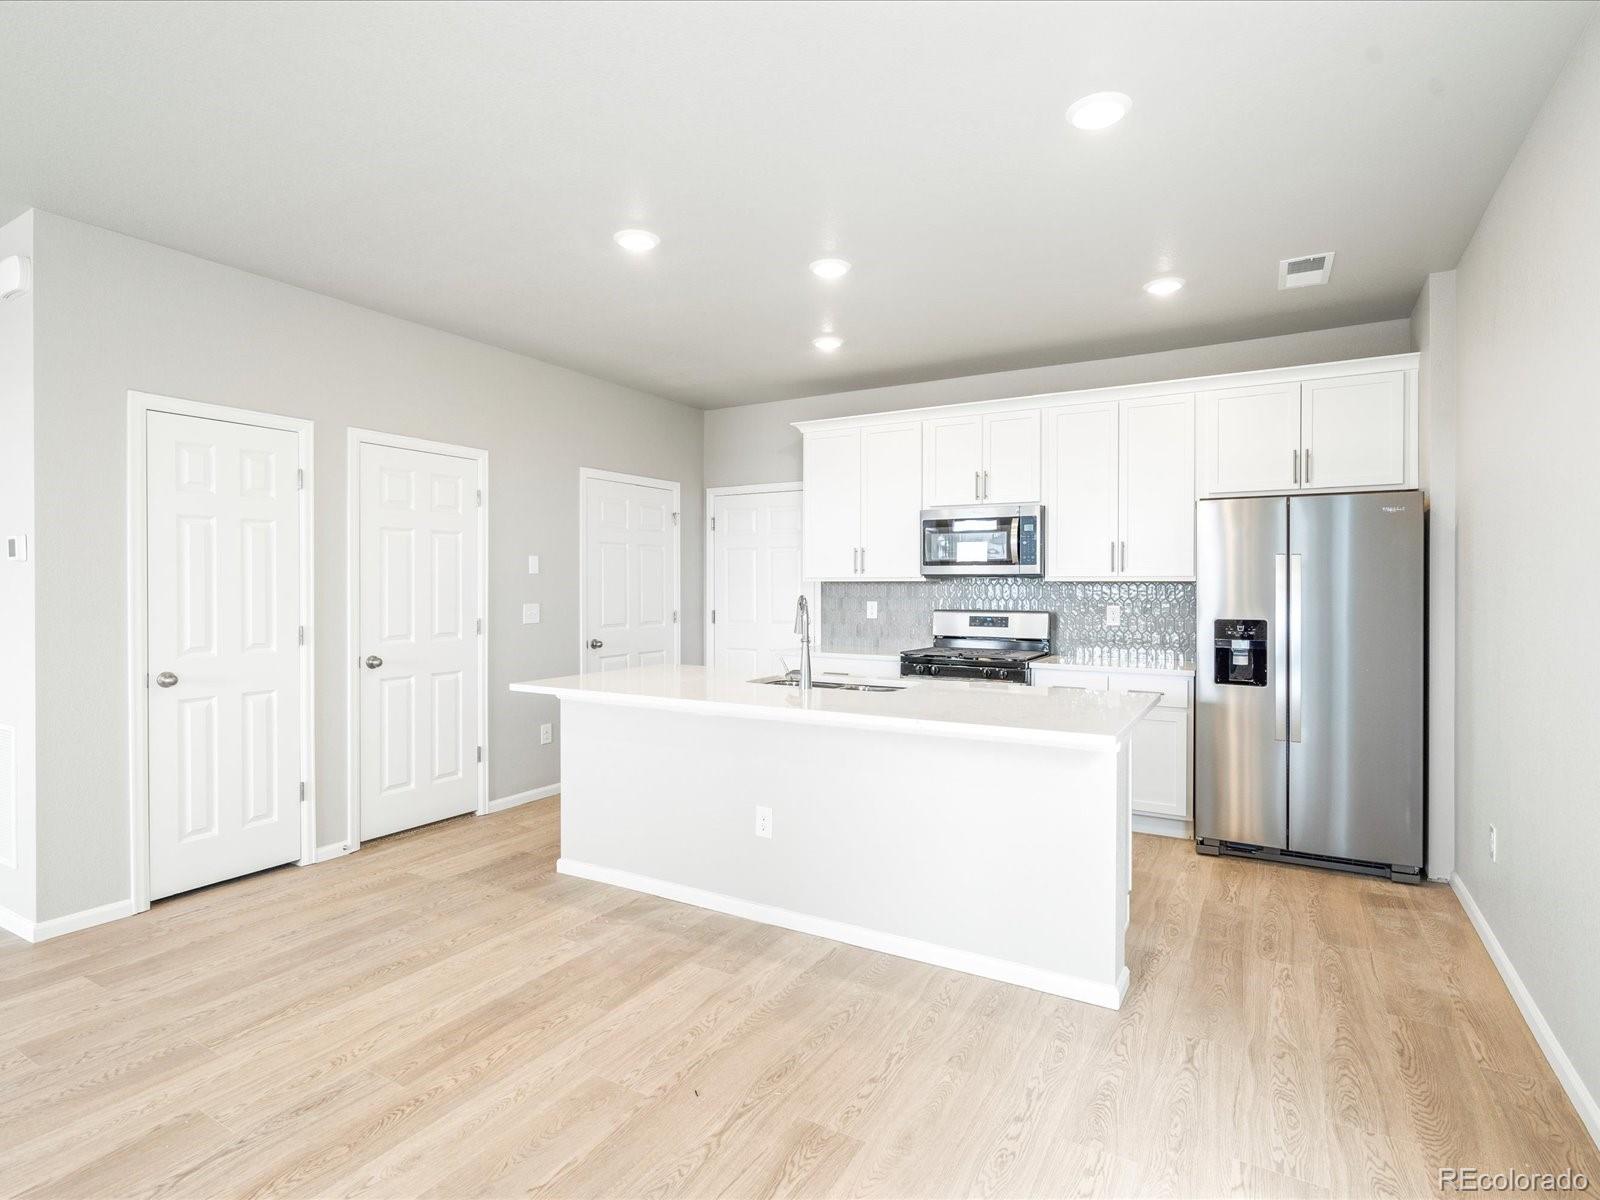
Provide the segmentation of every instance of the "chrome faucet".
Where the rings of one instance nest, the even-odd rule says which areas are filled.
[[[811,644],[808,600],[805,595],[799,595],[797,605],[794,632],[800,636],[801,655],[799,673],[799,686],[802,691],[812,689],[812,675]]]

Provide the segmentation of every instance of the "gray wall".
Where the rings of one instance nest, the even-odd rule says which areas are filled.
[[[1407,352],[1414,348],[1408,320],[1391,321],[1156,353],[994,373],[818,396],[717,410],[705,414],[705,479],[707,487],[799,481],[801,442],[790,422],[1199,376]]]
[[[24,564],[0,560],[0,728],[0,735],[12,739],[15,791],[7,796],[9,780],[0,777],[0,906],[26,920],[34,920],[33,819],[35,689],[34,684],[34,554]],[[33,533],[33,354],[34,296],[30,294],[0,303],[0,537]],[[33,257],[33,216],[29,212],[0,228],[0,259],[15,255]]]
[[[1457,870],[1592,1095],[1600,1091],[1600,897],[1594,860],[1600,841],[1600,783],[1594,739],[1600,727],[1594,639],[1600,579],[1596,531],[1600,529],[1600,297],[1600,26],[1592,22],[1492,201],[1458,268],[1459,377]],[[1489,824],[1499,830],[1499,862],[1488,860]]]
[[[489,449],[490,795],[497,798],[558,780],[558,748],[537,745],[537,722],[556,718],[555,702],[507,693],[511,680],[567,673],[577,668],[577,471],[584,465],[679,480],[683,498],[684,661],[700,661],[702,457],[703,420],[700,411],[47,213],[37,213],[38,656],[49,672],[39,698],[40,918],[53,917],[127,897],[124,515],[126,394],[130,389],[315,419],[319,845],[345,837],[345,430],[353,425]],[[520,605],[531,599],[543,603],[542,624],[520,625]],[[526,575],[527,554],[541,555],[541,575]]]

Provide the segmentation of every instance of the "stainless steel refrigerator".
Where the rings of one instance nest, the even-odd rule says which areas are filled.
[[[1197,504],[1197,640],[1196,843],[1200,852],[1240,854],[1420,880],[1424,863],[1424,525],[1421,492],[1401,492],[1208,500]]]

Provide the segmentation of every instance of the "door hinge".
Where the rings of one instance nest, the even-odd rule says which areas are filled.
[[[477,489],[476,494],[476,504],[481,507],[483,504],[483,493],[481,489]]]
[[[303,647],[306,642],[305,626],[301,624],[298,628],[298,645]]]
[[[306,802],[306,783],[302,781],[299,785],[299,800],[302,804]]]
[[[677,512],[672,512],[672,522],[675,527],[679,524],[679,520],[680,514]]]
[[[679,614],[678,610],[673,610],[672,617],[672,621],[675,625],[679,620]]]
[[[716,529],[716,518],[712,517],[710,520],[710,529],[715,532]]]
[[[483,761],[483,747],[479,745],[476,749],[476,761],[480,763]]]
[[[296,474],[296,484],[297,490],[304,490],[305,482],[305,474],[304,469],[297,469]]]
[[[717,620],[716,610],[714,608],[711,610],[710,619],[712,624],[715,625]]]
[[[476,630],[477,634],[482,635],[483,631],[483,618],[480,617],[476,619]]]

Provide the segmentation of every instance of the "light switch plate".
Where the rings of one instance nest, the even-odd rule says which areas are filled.
[[[1119,627],[1121,623],[1121,609],[1119,605],[1107,605],[1105,611],[1105,627],[1110,628]]]
[[[553,739],[552,723],[542,723],[540,727],[540,743],[543,745],[548,745],[552,743]]]
[[[24,533],[15,535],[7,535],[5,539],[5,556],[8,561],[22,562],[27,560],[27,537]]]
[[[522,610],[522,624],[535,624],[541,621],[541,607],[539,603],[524,603]]]
[[[539,555],[529,555],[527,559],[527,570],[528,574],[533,575],[539,574],[540,568],[539,559]]]
[[[865,605],[867,619],[878,619],[878,601],[867,601]]]

